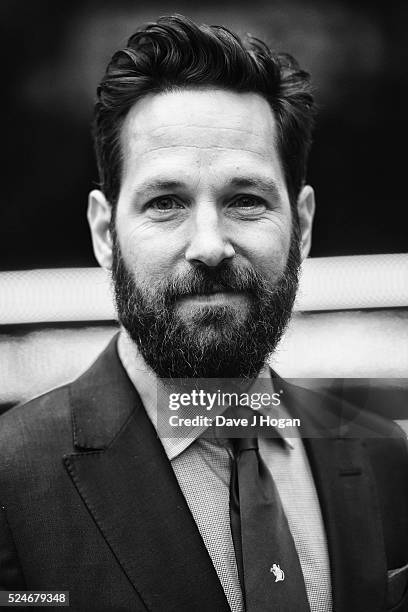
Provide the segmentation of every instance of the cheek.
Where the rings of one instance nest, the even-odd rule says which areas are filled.
[[[290,246],[290,228],[286,227],[273,227],[269,224],[259,228],[255,231],[241,234],[240,249],[245,258],[249,261],[254,268],[269,278],[273,279],[279,277],[284,270],[287,262]]]
[[[137,229],[129,227],[120,233],[119,239],[121,250],[126,266],[134,275],[136,279],[154,283],[155,280],[159,281],[168,276],[174,269],[178,256],[179,249],[170,236],[165,240],[161,237],[153,236]]]

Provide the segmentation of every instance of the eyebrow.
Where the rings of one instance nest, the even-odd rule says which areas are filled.
[[[280,197],[280,190],[278,184],[275,180],[268,178],[264,178],[256,176],[247,176],[245,177],[233,177],[227,182],[226,187],[232,187],[242,189],[253,188],[266,193],[271,193],[275,199]],[[170,191],[180,189],[186,189],[187,187],[186,183],[182,181],[171,179],[159,179],[149,180],[139,185],[136,189],[136,193],[144,193],[152,191]]]
[[[265,192],[272,193],[274,197],[280,197],[280,190],[276,181],[272,179],[261,178],[256,176],[249,176],[247,177],[241,177],[233,178],[229,181],[229,185],[239,188],[254,188],[261,191]]]
[[[187,186],[181,181],[175,180],[157,179],[153,179],[153,180],[145,182],[136,187],[136,193],[141,192],[157,191],[160,190],[164,191],[183,188]]]

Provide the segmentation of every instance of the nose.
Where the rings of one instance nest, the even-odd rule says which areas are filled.
[[[235,254],[235,250],[229,239],[225,234],[219,214],[215,206],[204,206],[198,208],[192,218],[191,231],[191,236],[185,254],[186,260],[193,264],[204,264],[210,267],[215,267],[225,260],[233,258]]]

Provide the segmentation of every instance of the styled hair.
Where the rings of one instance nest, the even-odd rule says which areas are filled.
[[[295,59],[291,55],[272,52],[265,43],[253,37],[248,37],[244,42],[235,34],[221,26],[198,25],[183,15],[162,17],[135,32],[128,41],[127,46],[114,54],[98,87],[94,121],[94,137],[101,189],[110,203],[114,208],[119,194],[122,168],[122,155],[120,139],[121,127],[128,112],[135,103],[147,94],[197,87],[215,87],[240,93],[249,92],[258,93],[266,99],[272,108],[277,125],[278,137],[278,147],[290,200],[294,207],[305,178],[308,155],[311,143],[314,114],[314,104],[308,73],[300,69]]]

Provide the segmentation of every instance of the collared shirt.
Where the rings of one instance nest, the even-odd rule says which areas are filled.
[[[244,612],[244,605],[238,575],[229,519],[229,490],[232,456],[231,448],[227,441],[199,437],[205,427],[195,429],[191,437],[161,438],[162,443],[221,583],[232,612]],[[313,478],[301,438],[294,431],[290,439],[283,436],[278,428],[279,438],[260,438],[259,443],[260,455],[268,467],[276,484],[300,560],[311,612],[332,612],[330,568],[325,531]],[[160,390],[160,381],[148,367],[133,343],[122,330],[118,345],[119,356],[129,377],[137,389],[147,413],[153,424],[157,428],[157,394]],[[281,404],[279,409],[281,417],[290,417]],[[266,369],[260,376],[268,376],[273,391],[270,373]]]

